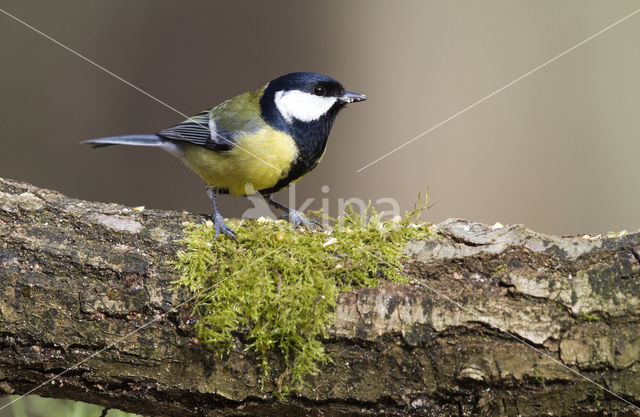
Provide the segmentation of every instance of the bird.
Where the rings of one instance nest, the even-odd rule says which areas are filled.
[[[237,242],[235,230],[226,225],[217,203],[217,195],[249,196],[258,193],[266,197],[269,204],[283,211],[294,227],[302,226],[313,230],[318,223],[309,220],[300,212],[274,201],[272,194],[299,180],[318,165],[325,152],[329,134],[337,115],[347,104],[366,100],[366,95],[345,90],[341,83],[329,76],[311,72],[293,72],[274,79],[260,88],[237,95],[182,122],[153,134],[132,134],[92,139],[81,142],[96,147],[119,145],[158,147],[183,160],[185,164],[205,181],[207,193],[213,205],[212,219],[216,238],[222,233]]]

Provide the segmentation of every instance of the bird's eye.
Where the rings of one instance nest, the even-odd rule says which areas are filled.
[[[315,85],[313,89],[313,94],[319,96],[323,96],[326,94],[326,90],[323,86],[319,85]]]

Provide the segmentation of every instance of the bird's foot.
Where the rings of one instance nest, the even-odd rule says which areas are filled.
[[[322,228],[322,225],[318,222],[314,220],[310,220],[302,213],[298,211],[293,209],[289,209],[289,214],[283,217],[288,218],[289,222],[296,228],[302,226],[309,230],[315,230],[317,227]]]
[[[223,217],[219,213],[215,213],[211,217],[213,221],[215,230],[215,234],[214,238],[217,238],[220,233],[221,232],[226,235],[232,239],[237,243],[238,242],[234,230],[226,225]]]

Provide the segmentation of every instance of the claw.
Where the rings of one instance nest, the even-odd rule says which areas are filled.
[[[309,230],[315,230],[317,227],[322,228],[321,224],[314,220],[309,220],[305,215],[298,211],[293,209],[289,209],[288,220],[293,224],[294,228],[301,226],[303,226]]]
[[[226,235],[232,239],[237,243],[238,241],[235,233],[233,229],[229,227],[225,224],[224,219],[218,212],[212,216],[213,223],[214,221],[215,234],[214,238],[217,238],[220,233],[221,232]]]
[[[234,230],[229,227],[225,225],[224,219],[219,213],[217,204],[216,197],[217,192],[215,188],[211,187],[207,187],[207,193],[211,200],[214,208],[214,213],[211,217],[214,224],[215,229],[215,233],[214,238],[217,238],[220,233],[221,232],[231,238],[237,243],[238,242],[235,234]]]
[[[273,199],[271,194],[269,194],[268,203],[288,213],[283,215],[282,218],[288,218],[295,228],[303,226],[309,230],[313,230],[317,227],[322,228],[322,225],[318,222],[314,220],[309,220],[300,212],[275,201]]]

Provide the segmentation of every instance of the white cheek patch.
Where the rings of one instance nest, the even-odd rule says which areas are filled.
[[[337,97],[322,97],[298,90],[292,90],[288,91],[279,91],[275,93],[275,102],[276,106],[286,121],[290,123],[294,118],[300,121],[307,122],[317,120],[328,112],[337,101]]]

